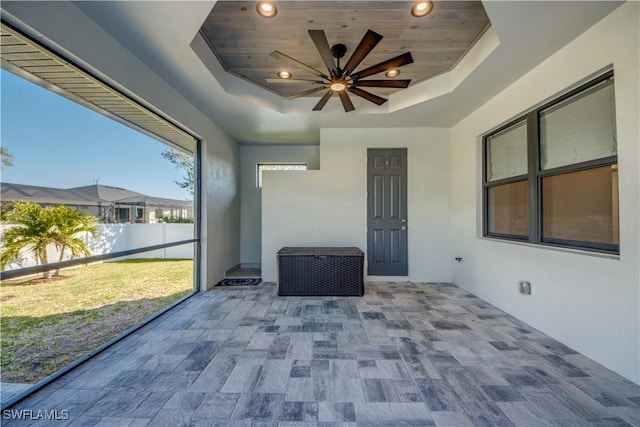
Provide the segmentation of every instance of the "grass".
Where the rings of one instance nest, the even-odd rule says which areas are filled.
[[[3,382],[26,383],[35,383],[88,353],[104,343],[190,292],[193,286],[193,260],[173,260],[137,259],[105,263],[61,271],[61,276],[49,279],[31,278],[2,281],[0,285],[0,360]]]

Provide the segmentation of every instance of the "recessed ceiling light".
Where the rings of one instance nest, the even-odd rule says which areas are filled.
[[[289,79],[292,77],[292,73],[288,71],[279,71],[277,74],[279,78],[284,79]]]
[[[256,9],[258,14],[264,17],[269,18],[275,17],[277,13],[277,9],[274,2],[269,1],[261,1],[257,3]]]
[[[432,11],[433,7],[433,3],[430,1],[420,1],[415,3],[411,10],[411,14],[415,17],[422,17],[427,15]]]
[[[388,70],[385,74],[386,77],[390,78],[397,77],[400,73],[401,72],[397,69],[390,69],[392,70]]]

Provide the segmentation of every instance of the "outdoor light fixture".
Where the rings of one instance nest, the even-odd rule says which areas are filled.
[[[433,3],[430,1],[421,1],[415,3],[411,10],[411,14],[415,17],[422,17],[427,15],[432,11],[433,7]]]
[[[390,78],[397,77],[400,73],[401,72],[397,69],[390,69],[392,70],[388,70],[385,74],[386,77]]]
[[[277,74],[278,77],[282,79],[289,79],[292,77],[292,73],[288,71],[279,71]]]
[[[277,9],[274,2],[269,1],[261,1],[257,3],[256,9],[258,14],[264,17],[269,18],[275,17],[277,13]]]

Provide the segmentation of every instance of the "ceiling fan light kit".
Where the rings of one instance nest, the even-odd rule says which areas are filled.
[[[346,81],[336,80],[331,83],[330,88],[332,91],[337,92],[343,91],[347,88],[347,84]]]
[[[413,63],[413,58],[410,51],[354,73],[357,67],[381,40],[383,36],[371,30],[368,30],[344,66],[340,67],[340,61],[345,55],[347,48],[344,44],[336,44],[330,47],[325,34],[324,30],[307,30],[327,69],[328,73],[324,73],[281,52],[277,51],[272,52],[271,56],[311,74],[322,80],[285,80],[291,83],[299,82],[300,83],[309,82],[322,85],[287,98],[292,99],[311,94],[326,89],[325,93],[312,110],[317,111],[322,109],[334,93],[338,95],[346,113],[355,110],[347,92],[361,97],[377,105],[382,105],[387,99],[364,90],[359,87],[396,88],[407,88],[412,80],[361,80],[365,78],[385,71],[387,77],[396,77],[399,73],[399,67]]]

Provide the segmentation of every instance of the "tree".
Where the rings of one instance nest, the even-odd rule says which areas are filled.
[[[6,167],[13,166],[13,165],[12,161],[13,157],[4,147],[0,147],[0,157],[2,166],[8,166]]]
[[[64,260],[65,251],[70,252],[70,258],[73,259],[83,256],[90,256],[91,253],[85,242],[78,236],[84,233],[88,233],[95,237],[98,235],[98,228],[96,218],[81,213],[64,205],[59,206],[46,208],[51,210],[57,226],[57,239],[54,244],[60,253],[59,262]],[[60,270],[56,270],[54,275],[58,275]]]
[[[20,201],[9,202],[8,208],[2,213],[2,223],[14,225],[4,231],[0,239],[2,246],[2,252],[0,256],[0,267],[3,271],[7,263],[17,258],[22,250],[27,249],[33,252],[38,262],[42,264],[48,264],[47,248],[53,244],[60,253],[59,261],[63,260],[64,255],[67,250],[72,258],[91,255],[90,251],[84,241],[78,237],[78,233],[87,232],[94,236],[98,235],[98,228],[95,218],[84,215],[64,205],[43,207],[34,202]],[[43,272],[43,278],[49,278],[49,272]],[[58,275],[60,271],[56,270],[54,276]]]
[[[184,169],[185,175],[181,181],[174,181],[180,188],[187,189],[191,195],[194,195],[195,185],[195,180],[194,159],[193,155],[171,148],[167,148],[160,154],[165,158],[175,165],[176,169]]]

